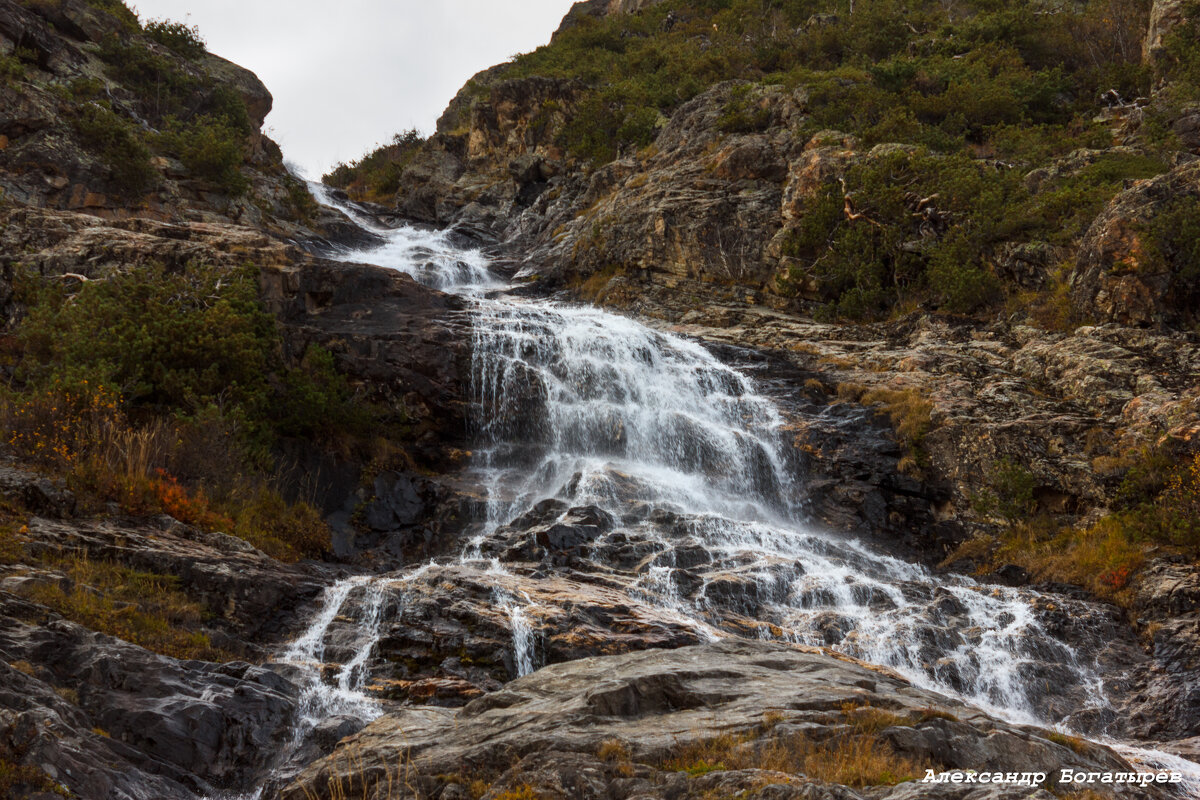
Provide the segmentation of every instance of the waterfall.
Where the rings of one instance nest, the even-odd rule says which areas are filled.
[[[433,287],[451,287],[472,298],[474,319],[471,379],[477,479],[488,490],[489,530],[506,523],[546,497],[558,497],[572,506],[595,505],[619,518],[636,508],[680,514],[687,522],[668,528],[642,518],[630,527],[663,553],[664,562],[647,566],[630,589],[642,599],[690,618],[697,630],[711,631],[721,609],[733,609],[766,622],[759,634],[810,645],[823,645],[896,670],[921,686],[955,694],[983,708],[1028,722],[1059,722],[1069,711],[1046,718],[1040,693],[1031,691],[1030,667],[1053,662],[1065,667],[1056,678],[1077,689],[1070,712],[1107,706],[1098,674],[1088,660],[1042,630],[1033,611],[1036,592],[980,585],[962,576],[935,576],[926,569],[817,532],[805,524],[800,513],[801,486],[786,451],[779,408],[745,374],[725,364],[698,343],[596,308],[514,298],[495,291],[490,275],[459,286],[463,263],[487,274],[484,255],[448,245],[448,233],[402,228],[387,233],[384,246],[341,256],[397,269]],[[679,595],[671,560],[682,538],[705,553],[704,586],[689,599]],[[496,594],[495,603],[509,618],[518,673],[532,668],[529,623],[522,604],[511,594]],[[479,557],[478,537],[463,551],[466,561]]]
[[[295,739],[300,742],[322,721],[334,716],[347,715],[370,721],[379,715],[378,704],[363,691],[367,673],[362,667],[379,639],[383,620],[383,607],[386,597],[380,581],[368,577],[358,576],[340,581],[325,590],[320,611],[305,630],[279,657],[279,662],[299,668],[301,677],[301,693],[299,703],[299,722],[295,730]],[[341,665],[333,685],[324,680],[323,669],[327,638],[334,622],[342,613],[354,594],[362,595],[356,616],[357,638],[352,658]]]
[[[480,541],[545,498],[556,497],[571,506],[598,506],[658,556],[638,567],[628,586],[632,597],[656,604],[707,638],[731,634],[720,630],[722,614],[736,613],[759,621],[758,636],[822,646],[895,670],[919,686],[950,694],[1014,722],[1054,725],[1087,708],[1102,714],[1110,707],[1096,663],[1044,628],[1036,611],[1043,598],[1035,591],[979,584],[966,576],[935,575],[926,568],[877,552],[864,544],[820,533],[803,521],[802,491],[777,405],[744,373],[722,362],[701,344],[599,309],[507,296],[481,252],[455,246],[451,234],[406,227],[382,232],[384,246],[338,257],[397,269],[430,286],[460,293],[472,302],[474,321],[471,385],[474,473],[488,494],[486,531],[463,548],[463,561],[481,561]],[[496,588],[492,602],[510,621],[513,664],[522,676],[536,667],[529,598]],[[324,712],[353,699],[364,662],[344,665],[345,682],[316,692]],[[687,570],[701,583],[683,592],[678,555],[685,547],[690,555]],[[343,601],[333,587],[314,628]],[[320,657],[315,645],[296,643],[297,658]],[[1045,695],[1068,699],[1052,707]]]

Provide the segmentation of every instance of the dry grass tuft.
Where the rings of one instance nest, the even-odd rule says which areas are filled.
[[[873,709],[868,711],[857,710],[848,733],[817,741],[798,735],[755,740],[749,735],[727,735],[681,745],[661,764],[662,768],[699,776],[712,771],[754,769],[806,776],[814,779],[856,787],[891,785],[921,777],[928,765],[897,753],[869,729],[887,727],[886,713]],[[904,718],[895,718],[906,725]]]
[[[46,563],[66,574],[68,581],[62,584],[40,584],[21,590],[21,595],[54,611],[67,619],[102,633],[117,637],[159,653],[177,658],[216,661],[232,660],[234,655],[211,645],[208,635],[199,629],[208,614],[204,607],[192,601],[178,589],[178,581],[175,577],[140,571],[113,562],[94,560],[78,555],[47,557]]]
[[[933,403],[912,389],[894,390],[881,388],[868,391],[861,396],[861,402],[865,405],[880,405],[888,415],[901,442],[911,448],[916,448],[932,426]]]
[[[398,753],[395,765],[368,765],[357,750],[346,748],[335,751],[325,779],[324,793],[318,793],[305,784],[301,788],[307,800],[394,800],[420,796],[411,781],[416,775],[406,751]]]
[[[597,752],[597,756],[604,761],[613,762],[628,761],[630,758],[630,752],[627,746],[619,739],[608,739],[601,743]]]
[[[271,556],[287,562],[320,555],[329,548],[330,530],[318,511],[306,502],[288,503],[264,477],[249,475],[243,466],[230,422],[219,417],[200,415],[187,422],[156,417],[137,424],[122,410],[120,398],[108,388],[83,382],[82,387],[49,389],[17,399],[5,398],[0,404],[0,422],[8,432],[8,444],[23,461],[61,476],[89,510],[100,511],[107,502],[116,502],[125,513],[137,516],[166,514],[195,527],[241,537]],[[0,529],[0,558],[12,561],[4,536]]]
[[[1081,738],[1055,731],[1052,731],[1047,734],[1046,738],[1050,741],[1068,748],[1077,754],[1082,755],[1087,755],[1091,749],[1089,743]]]

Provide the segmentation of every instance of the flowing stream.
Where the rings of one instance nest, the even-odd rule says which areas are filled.
[[[1069,728],[1075,719],[1103,720],[1112,714],[1093,651],[1083,652],[1045,629],[1036,608],[1045,599],[1030,590],[981,585],[965,577],[938,575],[853,541],[825,535],[804,522],[802,482],[785,440],[784,421],[776,405],[746,374],[722,362],[700,344],[598,309],[511,297],[481,252],[456,246],[451,234],[409,227],[382,229],[314,184],[317,200],[340,209],[384,239],[383,246],[338,254],[338,258],[396,269],[430,286],[469,297],[474,317],[472,379],[475,476],[488,493],[487,522],[464,548],[461,560],[512,578],[499,561],[485,562],[479,548],[487,537],[546,497],[601,509],[620,521],[625,534],[651,544],[659,556],[640,566],[630,585],[630,597],[682,617],[706,638],[733,635],[720,629],[721,614],[738,613],[757,621],[759,637],[824,646],[894,669],[918,685],[961,698],[1008,720]],[[388,609],[382,584],[412,578],[350,578],[329,588],[311,627],[280,656],[306,675],[295,748],[324,720],[343,715],[369,720],[381,712],[364,688],[367,662]],[[510,620],[515,671],[524,675],[539,666],[531,616],[537,610],[528,595],[496,587],[492,601]],[[322,669],[325,640],[335,620],[351,616],[360,628],[352,656],[335,669]],[[1153,761],[1156,754],[1127,749],[1127,756]]]

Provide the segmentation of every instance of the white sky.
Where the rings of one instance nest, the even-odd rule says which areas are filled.
[[[478,71],[546,43],[572,4],[569,0],[257,0],[131,0],[143,20],[165,18],[198,25],[210,51],[254,71],[273,93],[275,103],[265,126],[284,151],[284,156],[316,178],[336,162],[355,159],[401,130],[415,127],[427,134],[458,89]]]

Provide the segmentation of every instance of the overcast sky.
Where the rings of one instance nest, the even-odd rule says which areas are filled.
[[[283,149],[286,158],[317,178],[335,162],[355,159],[396,132],[415,127],[428,134],[448,102],[468,78],[480,70],[546,43],[571,4],[571,0],[242,0],[132,0],[143,20],[166,18],[198,25],[210,51],[254,71],[273,93],[275,103],[265,127]]]

